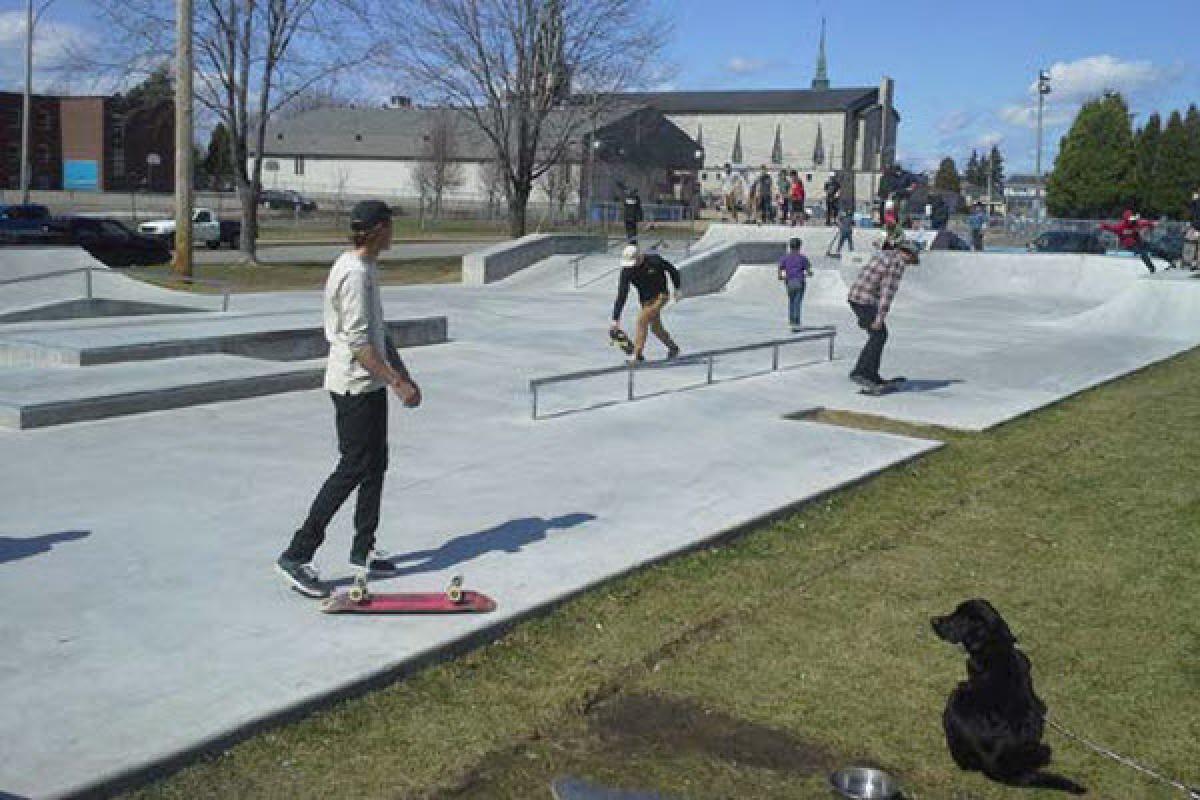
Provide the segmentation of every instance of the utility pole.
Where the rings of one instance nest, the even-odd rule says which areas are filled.
[[[174,271],[182,277],[192,277],[192,230],[193,128],[192,102],[193,90],[192,72],[193,68],[193,0],[177,0],[177,27],[175,110],[176,143],[175,194],[176,245]]]
[[[1041,160],[1042,156],[1043,122],[1043,116],[1045,97],[1051,92],[1049,71],[1040,70],[1038,80],[1038,102],[1036,164],[1036,174],[1037,184],[1035,188],[1035,219],[1039,225],[1043,215],[1042,206],[1044,195]]]
[[[25,76],[22,121],[22,132],[20,176],[21,200],[22,204],[28,204],[30,200],[31,163],[30,152],[32,102],[33,44],[34,26],[34,0],[27,0],[26,19]]]

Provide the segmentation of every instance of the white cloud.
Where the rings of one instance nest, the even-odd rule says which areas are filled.
[[[953,136],[958,133],[971,124],[975,116],[974,114],[964,110],[955,110],[946,114],[936,123],[935,127],[938,133],[945,137]]]
[[[1063,126],[1072,120],[1082,103],[1109,90],[1120,91],[1127,99],[1135,102],[1169,86],[1184,73],[1184,65],[1176,64],[1166,67],[1157,66],[1148,61],[1125,61],[1109,55],[1096,55],[1069,62],[1056,62],[1049,69],[1051,93],[1047,95],[1042,124],[1048,127]],[[1025,99],[1004,106],[996,113],[1001,120],[1016,127],[1035,129],[1037,125],[1037,80],[1028,85]]]
[[[1125,61],[1109,55],[1097,55],[1070,62],[1057,62],[1049,68],[1051,95],[1059,104],[1080,103],[1109,89],[1131,95],[1166,84],[1178,77],[1184,67],[1178,64],[1170,67],[1158,67],[1148,61]],[[1037,81],[1033,80],[1028,89],[1029,96],[1037,98]]]
[[[90,39],[89,34],[82,28],[68,24],[42,19],[35,28],[34,53],[34,74],[35,90],[44,91],[59,78],[54,71],[64,66],[67,58],[73,49],[84,47]],[[24,76],[25,28],[25,13],[21,11],[0,12],[0,87],[17,88],[23,85]]]
[[[747,75],[760,72],[767,68],[768,64],[765,60],[739,57],[733,57],[727,62],[726,67],[727,70],[737,75]]]

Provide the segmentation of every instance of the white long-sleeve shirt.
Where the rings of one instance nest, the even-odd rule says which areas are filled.
[[[387,334],[380,293],[378,271],[375,263],[364,259],[353,252],[346,252],[339,257],[331,268],[325,287],[323,309],[325,336],[330,345],[323,388],[338,394],[361,394],[383,388],[387,385],[372,375],[355,357],[354,353],[369,344],[374,346],[381,358],[387,358]]]

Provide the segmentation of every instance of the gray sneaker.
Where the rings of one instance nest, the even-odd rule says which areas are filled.
[[[328,587],[321,583],[316,568],[310,563],[302,563],[281,557],[276,561],[275,570],[284,577],[293,589],[307,596],[318,598],[328,597],[330,593]]]

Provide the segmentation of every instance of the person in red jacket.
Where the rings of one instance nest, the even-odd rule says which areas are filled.
[[[805,207],[806,193],[804,184],[796,170],[792,170],[790,174],[791,183],[789,189],[790,194],[791,226],[804,225],[807,217]]]
[[[1154,273],[1156,270],[1142,237],[1142,231],[1152,229],[1156,224],[1147,220],[1143,220],[1131,210],[1126,209],[1123,213],[1121,222],[1115,224],[1101,223],[1101,229],[1115,234],[1118,238],[1120,247],[1135,253],[1139,256],[1150,273]]]

